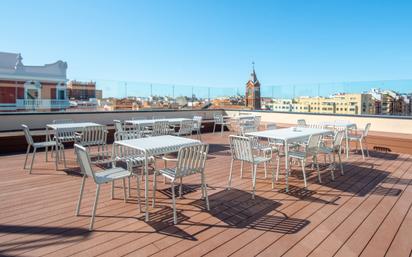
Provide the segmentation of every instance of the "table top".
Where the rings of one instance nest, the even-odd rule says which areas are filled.
[[[145,151],[149,155],[155,155],[176,152],[182,147],[192,145],[201,144],[200,140],[196,140],[187,138],[168,135],[162,136],[150,137],[134,139],[127,140],[115,141],[114,144],[120,145],[128,147],[139,150]]]
[[[91,122],[80,122],[76,123],[71,123],[53,124],[48,124],[45,126],[54,130],[59,129],[63,129],[67,128],[68,129],[81,128],[95,126],[101,126],[103,125]]]
[[[318,124],[325,126],[342,127],[350,128],[351,127],[356,127],[356,123],[355,123],[348,121],[328,121],[326,122],[321,122]]]
[[[324,135],[333,134],[333,132],[329,130],[325,129],[311,128],[304,128],[298,127],[300,128],[287,128],[261,131],[246,133],[246,135],[258,137],[263,138],[277,139],[285,141],[292,140],[296,140],[309,137],[309,136],[317,134],[322,134]]]
[[[167,118],[165,119],[150,119],[132,120],[125,120],[125,123],[130,124],[138,125],[147,124],[152,124],[156,122],[157,121],[167,121],[170,123],[178,124],[183,121],[187,120],[191,120],[192,119],[184,118]]]

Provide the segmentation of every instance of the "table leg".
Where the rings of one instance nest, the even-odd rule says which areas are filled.
[[[346,159],[350,158],[349,157],[349,143],[348,132],[348,128],[345,129],[345,133],[346,149]]]
[[[148,222],[149,220],[148,203],[148,190],[149,186],[148,166],[148,158],[146,153],[145,158],[145,192],[145,221]]]
[[[286,172],[285,176],[286,188],[286,192],[290,191],[289,190],[288,180],[289,172],[289,165],[288,156],[289,146],[287,141],[285,141],[285,147],[284,145],[285,155],[285,172]]]

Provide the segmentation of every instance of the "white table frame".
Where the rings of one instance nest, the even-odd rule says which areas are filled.
[[[116,141],[113,143],[115,144],[131,148],[142,151],[145,157],[144,165],[145,187],[145,222],[149,221],[148,202],[148,195],[149,183],[148,174],[149,176],[148,167],[148,157],[153,156],[167,154],[171,153],[178,152],[181,147],[193,145],[201,144],[201,141],[187,138],[168,135],[162,135],[164,136],[149,137],[136,139]]]
[[[60,128],[64,128],[76,130],[81,130],[82,128],[94,126],[101,126],[103,125],[91,122],[80,122],[76,123],[75,122],[71,123],[53,124],[47,124],[46,127],[46,139],[49,140],[50,140],[50,136],[49,129],[56,130]]]
[[[273,130],[269,130],[254,132],[246,133],[246,135],[261,138],[280,140],[284,142],[285,160],[285,174],[286,188],[286,192],[290,192],[289,191],[288,179],[290,170],[288,158],[289,158],[288,154],[289,150],[289,144],[291,143],[303,141],[310,137],[312,135],[328,135],[333,134],[333,131],[325,129],[311,128],[302,128],[286,128]]]
[[[335,131],[336,127],[344,128],[345,132],[345,145],[346,159],[350,158],[349,157],[349,153],[350,149],[349,144],[349,130],[352,129],[357,129],[357,124],[352,122],[340,121],[336,121],[332,122],[324,122],[318,123],[321,125],[327,127],[332,127]]]
[[[192,120],[188,118],[166,118],[164,119],[151,119],[133,120],[124,120],[125,124],[134,125],[145,126],[149,126],[153,125],[156,121],[167,121],[172,125],[181,125],[179,124],[183,121]]]

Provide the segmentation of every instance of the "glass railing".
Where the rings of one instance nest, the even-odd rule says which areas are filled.
[[[93,82],[91,87],[90,83],[78,86],[74,89],[67,88],[66,94],[60,94],[59,97],[65,96],[65,99],[54,99],[56,89],[48,87],[42,87],[36,95],[36,99],[23,97],[26,91],[23,87],[12,90],[8,87],[2,87],[0,82],[0,112],[50,112],[101,111],[134,110],[183,109],[229,108],[242,109],[253,109],[253,106],[246,106],[245,95],[247,86],[243,85],[230,87],[222,85],[207,86],[164,84],[146,82],[82,79],[75,79],[81,82]],[[261,102],[261,109],[279,112],[301,112],[364,115],[394,115],[411,116],[412,108],[412,80],[389,80],[387,81],[375,81],[301,84],[297,85],[264,85],[260,86]]]

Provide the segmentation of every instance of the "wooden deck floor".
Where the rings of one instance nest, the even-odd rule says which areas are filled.
[[[233,190],[225,191],[230,161],[227,133],[223,136],[207,134],[202,138],[210,144],[210,155],[207,164],[207,178],[211,209],[210,213],[204,210],[204,201],[200,200],[199,179],[196,175],[185,180],[185,193],[183,199],[178,199],[179,225],[173,225],[169,185],[158,182],[157,207],[151,210],[151,222],[145,223],[136,206],[136,183],[132,183],[132,196],[125,204],[122,199],[122,190],[119,183],[116,193],[117,199],[111,201],[109,184],[102,187],[94,232],[87,231],[95,189],[91,180],[87,183],[80,217],[74,215],[81,179],[77,172],[72,149],[66,150],[69,165],[74,168],[69,171],[55,171],[53,163],[44,163],[44,153],[38,154],[32,176],[23,170],[24,155],[0,156],[0,204],[0,256],[121,256],[125,255],[136,256],[281,256],[410,256],[412,245],[411,231],[412,227],[412,156],[393,153],[371,153],[371,157],[364,162],[360,155],[352,153],[349,161],[344,161],[345,176],[337,175],[335,181],[331,181],[329,171],[322,172],[323,184],[318,183],[315,174],[311,172],[307,191],[304,190],[299,167],[295,167],[291,180],[291,191],[286,195],[283,173],[275,189],[271,190],[271,179],[264,179],[263,169],[259,169],[256,200],[252,200],[250,193],[251,188],[250,167],[245,166],[245,178],[239,179],[240,164],[236,162]]]

